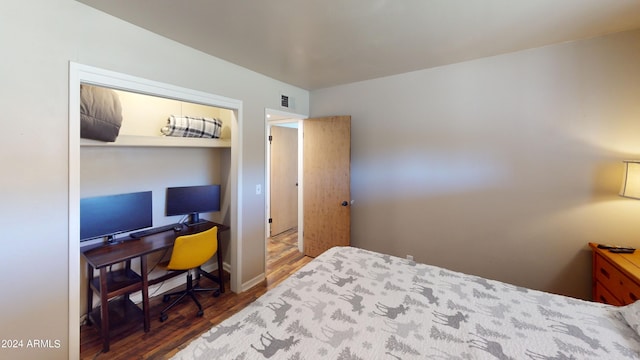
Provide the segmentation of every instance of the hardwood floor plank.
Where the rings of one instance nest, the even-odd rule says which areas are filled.
[[[98,329],[94,326],[81,325],[81,346],[80,353],[81,359],[167,359],[174,355],[196,337],[242,309],[303,266],[312,260],[299,252],[297,248],[297,229],[291,229],[267,241],[267,268],[266,281],[240,294],[234,294],[228,288],[230,274],[226,274],[226,292],[217,298],[207,293],[198,294],[198,298],[203,307],[204,314],[201,318],[196,316],[197,308],[191,300],[186,299],[174,307],[168,314],[169,318],[164,322],[159,321],[160,312],[166,305],[162,300],[162,294],[150,298],[151,329],[148,333],[144,333],[141,323],[117,335],[112,335],[109,352],[102,353],[102,342]],[[204,287],[215,286],[209,279],[203,278],[200,283]]]

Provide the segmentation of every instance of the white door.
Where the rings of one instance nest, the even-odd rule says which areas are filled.
[[[270,236],[274,236],[283,232],[297,227],[298,217],[298,129],[287,127],[273,125],[271,129],[269,140],[270,144],[270,205]]]

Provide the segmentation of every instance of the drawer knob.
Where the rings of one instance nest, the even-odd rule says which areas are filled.
[[[607,278],[610,278],[610,276],[608,272],[603,268],[600,268],[600,272]]]

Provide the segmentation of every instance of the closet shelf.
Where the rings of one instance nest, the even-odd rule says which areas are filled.
[[[125,135],[119,135],[115,142],[106,142],[88,139],[80,139],[80,145],[90,147],[116,147],[120,146],[129,147],[185,147],[216,148],[231,148],[231,143],[230,139],[213,139],[191,138],[160,136],[147,136]]]

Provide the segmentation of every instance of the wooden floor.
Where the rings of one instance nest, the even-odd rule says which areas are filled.
[[[268,243],[267,280],[247,291],[240,294],[231,293],[228,288],[228,273],[226,281],[227,287],[225,293],[216,298],[206,293],[198,295],[204,309],[204,317],[196,317],[197,306],[188,299],[170,310],[168,320],[162,323],[158,320],[160,312],[166,304],[162,303],[162,296],[156,296],[150,299],[151,329],[147,334],[143,331],[141,323],[119,334],[112,335],[109,352],[102,353],[102,343],[98,330],[94,326],[81,325],[81,359],[164,359],[168,358],[187,345],[189,341],[241,309],[311,260],[311,258],[303,256],[297,249],[297,230],[291,230],[270,239]],[[214,282],[204,278],[201,282],[202,287],[213,286]]]

